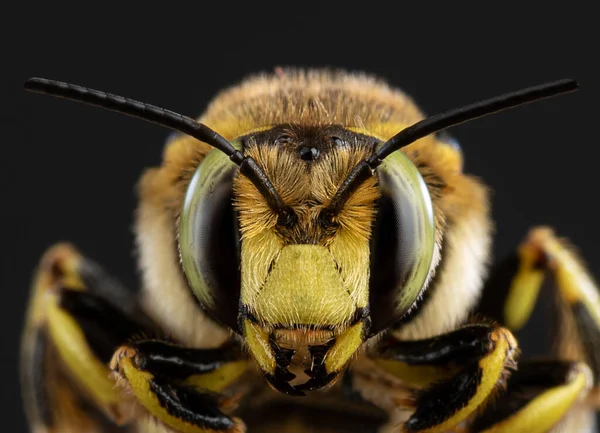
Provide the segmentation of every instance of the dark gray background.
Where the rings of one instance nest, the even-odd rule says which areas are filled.
[[[252,1],[245,4],[196,2],[186,5],[169,2],[158,8],[88,4],[85,11],[26,2],[2,15],[2,125],[5,133],[0,160],[0,213],[4,254],[0,274],[3,298],[0,304],[4,344],[0,358],[3,379],[0,401],[6,431],[26,432],[17,379],[18,346],[31,273],[42,251],[56,241],[69,240],[132,286],[137,285],[131,229],[132,217],[136,201],[133,188],[144,168],[158,164],[167,130],[130,118],[61,100],[23,92],[21,83],[30,76],[41,76],[85,85],[153,103],[196,117],[220,88],[236,83],[246,74],[284,65],[344,67],[378,73],[413,96],[429,114],[504,92],[562,77],[577,78],[582,88],[578,93],[524,107],[452,129],[466,154],[466,170],[485,179],[494,188],[493,207],[497,222],[496,251],[498,257],[512,250],[531,225],[547,222],[578,245],[594,271],[600,264],[600,232],[597,228],[597,116],[600,97],[597,58],[599,34],[591,9],[582,0],[550,8],[519,2],[459,10],[447,4],[397,2],[393,5],[339,3],[335,6],[282,3],[258,11]],[[542,352],[546,325],[539,310],[535,320],[521,336],[525,355]]]

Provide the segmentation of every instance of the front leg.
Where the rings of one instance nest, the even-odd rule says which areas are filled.
[[[162,334],[139,307],[136,293],[123,287],[97,264],[82,255],[71,245],[59,244],[47,251],[35,276],[22,344],[21,366],[24,400],[32,430],[38,432],[71,432],[104,433],[110,431],[140,431],[147,432],[172,431],[200,433],[242,431],[241,422],[221,414],[227,399],[219,394],[245,367],[239,347],[228,345],[218,349],[186,349],[164,342],[139,340]],[[115,384],[109,365],[118,370],[117,380],[132,392],[123,394]],[[136,413],[131,409],[138,408],[133,395],[155,418],[148,416],[147,411]],[[156,419],[171,427],[167,430],[157,423]]]
[[[23,401],[31,430],[37,432],[75,432],[98,433],[109,431],[108,424],[126,425],[131,419],[128,398],[116,390],[107,365],[115,350],[132,336],[140,334],[150,335],[155,332],[155,327],[139,308],[137,292],[127,289],[96,263],[83,255],[71,244],[57,244],[44,253],[34,277],[21,345],[20,367]]]
[[[515,357],[517,353],[517,344],[511,333],[504,328],[485,325],[471,325],[443,335],[429,339],[413,341],[400,341],[390,336],[381,341],[370,356],[380,366],[414,389],[413,398],[408,401],[397,402],[401,405],[413,406],[414,411],[403,427],[404,432],[434,433],[443,432],[455,427],[475,413],[494,394],[496,389],[504,384],[509,372],[515,365]]]
[[[245,431],[245,426],[240,419],[228,416],[224,412],[233,406],[234,400],[219,393],[242,374],[248,366],[247,361],[243,359],[241,350],[234,344],[216,349],[189,349],[165,342],[149,340],[131,343],[116,350],[110,365],[118,382],[134,394],[140,404],[153,416],[176,431],[184,433],[235,433]]]

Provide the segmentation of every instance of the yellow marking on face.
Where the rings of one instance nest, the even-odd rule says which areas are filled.
[[[325,358],[325,365],[328,373],[336,372],[342,369],[348,361],[357,351],[363,341],[362,336],[364,328],[364,323],[361,321],[347,330],[337,337],[335,344],[328,351]]]
[[[539,250],[528,244],[525,244],[519,248],[518,256],[520,260],[519,269],[511,284],[508,296],[504,306],[504,315],[508,327],[515,330],[520,329],[528,320],[532,312],[545,276],[543,269],[535,269],[535,265],[539,258]]]
[[[456,412],[450,418],[430,429],[421,431],[420,433],[440,433],[445,432],[458,424],[476,411],[480,406],[492,393],[505,369],[509,354],[508,353],[511,349],[517,347],[515,339],[509,331],[504,329],[498,329],[491,337],[495,342],[495,347],[490,353],[479,361],[479,366],[482,371],[481,381],[474,395],[465,406]]]
[[[566,413],[572,406],[578,397],[582,395],[582,391],[589,385],[590,373],[581,369],[573,375],[568,382],[563,385],[552,388],[542,393],[520,410],[505,420],[482,432],[483,433],[542,433],[546,432],[563,418]]]
[[[276,229],[277,216],[268,205],[264,198],[247,178],[238,175],[234,180],[234,205],[239,213],[241,234],[241,271],[242,279],[241,302],[253,309],[259,321],[278,323],[285,325],[309,324],[320,325],[347,325],[349,317],[341,317],[349,312],[368,305],[369,243],[372,222],[376,213],[374,204],[379,196],[375,177],[369,179],[351,196],[338,217],[339,228],[334,234],[327,231],[318,222],[320,210],[335,194],[340,184],[357,164],[369,154],[367,147],[347,148],[337,152],[325,154],[308,167],[304,164],[299,164],[297,155],[281,147],[252,143],[245,149],[262,167],[285,203],[293,208],[299,218],[296,226],[289,230]],[[316,260],[293,258],[292,250],[284,250],[285,245],[297,245],[309,248],[313,247]],[[301,288],[297,277],[313,286],[312,294],[306,287]],[[323,312],[311,307],[317,304],[322,304],[330,310]],[[282,260],[291,266],[287,273],[281,270],[285,267]],[[323,314],[331,314],[334,319],[329,319]],[[312,298],[309,302],[304,299],[305,295]],[[348,293],[354,305],[348,302]]]
[[[221,391],[232,383],[247,369],[248,365],[247,361],[239,361],[226,364],[209,373],[193,375],[187,378],[183,383],[200,389],[205,389],[217,392]]]
[[[269,265],[275,260],[282,248],[282,243],[274,232],[270,231],[262,231],[260,234],[244,239],[241,244],[242,267],[241,270],[241,302],[246,305],[252,305],[268,275]]]
[[[127,356],[122,356],[118,362],[121,373],[127,381],[132,391],[142,405],[154,416],[167,425],[173,428],[175,431],[183,433],[205,433],[215,431],[211,429],[204,429],[176,417],[168,413],[166,409],[162,407],[157,397],[150,387],[150,381],[154,378],[152,374],[136,369],[132,362],[131,358]]]
[[[57,348],[60,355],[68,366],[70,370],[90,393],[97,402],[106,406],[118,403],[120,399],[120,394],[109,377],[110,369],[98,360],[89,347],[82,330],[72,317],[58,306],[58,295],[54,292],[49,292],[46,299],[48,326],[50,336]]]
[[[282,249],[276,262],[263,287],[250,305],[259,320],[269,324],[293,325],[297,324],[322,325],[345,325],[351,319],[356,307],[353,299],[344,284],[331,253],[324,246],[301,244],[287,246]]]
[[[248,320],[244,320],[244,335],[249,348],[257,362],[264,372],[271,374],[275,373],[276,361],[272,350],[269,343],[269,337],[266,331]]]
[[[364,308],[368,305],[369,291],[370,251],[369,244],[360,239],[357,239],[351,231],[341,229],[329,247],[329,250],[341,270],[340,274],[343,280],[344,285],[348,290],[356,308]]]

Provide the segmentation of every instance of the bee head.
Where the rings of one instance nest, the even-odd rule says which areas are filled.
[[[369,337],[385,329],[409,310],[423,289],[433,267],[434,241],[433,209],[427,188],[418,170],[405,155],[395,155],[355,188],[338,211],[332,208],[332,202],[340,188],[360,162],[370,157],[383,142],[373,137],[338,126],[281,125],[241,137],[233,143],[245,156],[253,159],[270,182],[291,217],[282,218],[250,179],[242,174],[222,153],[212,152],[201,162],[189,185],[180,222],[180,253],[186,274],[198,299],[209,315],[241,334],[271,384],[277,390],[293,395],[331,385]]]

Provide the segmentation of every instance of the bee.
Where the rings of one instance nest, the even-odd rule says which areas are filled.
[[[450,127],[509,108],[574,91],[578,83],[567,79],[536,86],[426,117],[410,97],[376,76],[344,70],[279,68],[274,73],[252,75],[216,95],[198,120],[131,99],[71,84],[40,78],[26,80],[26,90],[79,101],[156,123],[176,131],[165,146],[161,165],[146,170],[139,181],[135,233],[142,282],[140,290],[130,290],[72,243],[54,244],[43,256],[33,279],[21,353],[22,390],[31,432],[232,433],[247,432],[393,432],[430,433],[589,432],[600,403],[600,299],[597,285],[573,247],[548,227],[533,227],[506,261],[492,267],[490,254],[493,225],[488,200],[490,190],[481,180],[464,172],[461,146],[445,132]],[[557,354],[547,360],[520,359],[514,331],[526,323],[543,285],[552,286],[561,312]],[[502,321],[474,315],[485,288],[503,287],[509,290]]]

